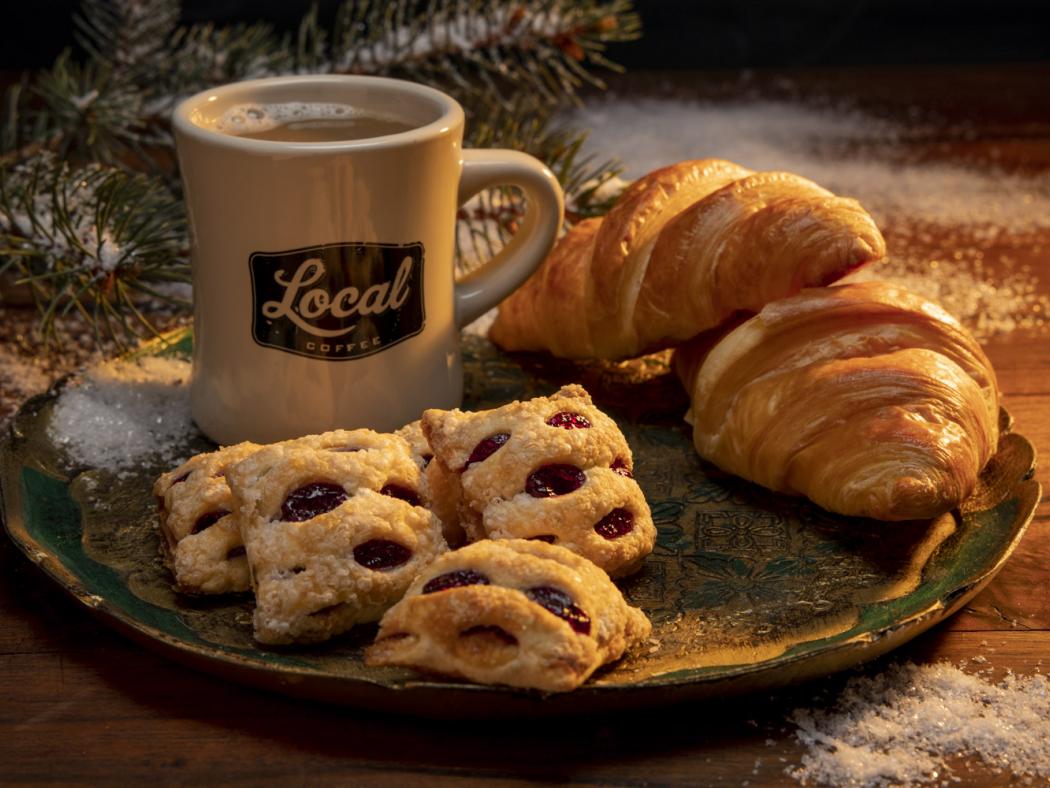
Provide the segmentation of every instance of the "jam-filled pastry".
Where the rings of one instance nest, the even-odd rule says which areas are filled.
[[[232,469],[227,477],[240,505],[243,536],[256,597],[253,632],[257,641],[270,644],[323,641],[359,623],[376,620],[399,599],[420,570],[446,548],[437,517],[420,503],[421,472],[403,438],[357,429],[294,440],[267,447]]]
[[[645,497],[632,475],[633,462],[630,448],[615,422],[594,406],[588,393],[578,385],[567,385],[551,396],[513,403],[493,410],[476,412],[428,410],[423,415],[423,430],[434,453],[435,473],[460,484],[459,516],[470,540],[524,538],[562,545],[592,561],[613,576],[632,573],[653,549],[656,533]]]
[[[590,562],[564,548],[535,541],[512,539],[480,541],[439,557],[413,583],[405,597],[382,617],[376,641],[366,652],[366,664],[408,666],[485,683],[500,684],[557,692],[575,689],[600,666],[620,658],[627,649],[650,634],[652,624],[641,610],[630,606],[605,573]]]
[[[246,442],[195,456],[157,479],[153,491],[157,501],[162,548],[179,590],[187,593],[214,594],[248,591],[250,587],[249,570],[245,555],[234,498],[225,477],[231,467],[259,450],[261,446]]]
[[[458,480],[441,472],[438,464],[432,462],[433,453],[423,433],[421,421],[416,419],[393,433],[404,438],[409,445],[414,459],[421,468],[423,480],[421,490],[425,505],[433,511],[441,521],[445,538],[451,547],[458,547],[466,541],[465,533],[459,522],[458,510],[459,500],[459,489]]]

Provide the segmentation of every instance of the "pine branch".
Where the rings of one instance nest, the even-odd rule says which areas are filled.
[[[278,37],[270,26],[265,24],[236,25],[229,27],[218,27],[210,23],[178,29],[172,39],[167,74],[157,82],[156,105],[165,113],[180,99],[198,91],[224,83],[287,73],[291,67],[291,58],[287,42]]]
[[[235,25],[223,28],[210,23],[178,28],[180,0],[83,0],[80,12],[75,17],[78,39],[93,61],[106,64],[112,73],[134,86],[144,97],[143,116],[151,122],[161,119],[166,122],[168,114],[179,99],[217,84],[287,72],[292,62],[287,40],[280,37],[266,24]]]
[[[45,153],[30,161],[0,170],[0,271],[16,275],[16,284],[28,284],[41,308],[44,336],[52,336],[56,317],[74,310],[102,319],[110,334],[119,341],[137,335],[130,326],[113,320],[114,313],[135,312],[132,291],[165,282],[190,280],[185,251],[185,230],[182,206],[157,179],[99,163],[75,168]]]
[[[167,112],[178,98],[217,83],[292,72],[388,75],[434,84],[462,99],[481,94],[498,96],[521,90],[533,91],[549,103],[561,103],[585,84],[603,85],[588,67],[618,68],[601,55],[608,43],[636,39],[641,25],[628,0],[570,2],[566,0],[542,0],[533,4],[512,0],[391,0],[347,0],[340,6],[330,34],[321,26],[315,6],[302,18],[296,38],[279,38],[267,24],[220,27],[208,24],[172,29],[173,0],[87,0],[79,23],[85,47],[120,73],[128,72],[138,88],[149,95],[152,115]]]
[[[17,160],[31,155],[46,144],[48,117],[33,114],[29,109],[30,84],[28,76],[24,76],[20,82],[9,87],[5,92],[0,110],[0,161],[5,162]]]
[[[31,91],[43,104],[30,111],[30,117],[36,116],[37,128],[44,132],[47,147],[57,152],[61,158],[72,158],[82,161],[99,161],[112,162],[142,139],[145,128],[142,119],[142,96],[133,85],[119,79],[107,63],[92,61],[82,65],[72,61],[67,50],[56,61],[51,69],[39,75]]]
[[[617,69],[601,55],[609,42],[633,40],[640,34],[640,23],[628,0],[569,2],[562,0],[544,0],[533,4],[512,0],[433,0],[425,5],[411,0],[362,0],[341,5],[332,37],[331,72],[396,76],[438,85],[460,98],[483,94],[496,97],[506,94],[507,87],[535,93],[553,105],[573,97],[584,83],[601,87],[603,83],[585,66],[592,65]]]
[[[141,89],[143,80],[153,73],[166,67],[169,56],[169,44],[177,27],[181,9],[179,0],[82,0],[80,9],[73,17],[75,33],[78,42],[94,61],[107,63],[115,75],[131,81]]]
[[[583,133],[551,126],[556,109],[575,101],[582,85],[602,86],[595,69],[617,69],[603,54],[608,43],[637,38],[640,21],[627,0],[344,0],[330,25],[323,22],[315,6],[305,15],[295,36],[279,36],[266,24],[179,27],[180,0],[84,0],[75,21],[78,40],[89,57],[81,63],[65,52],[50,69],[7,90],[0,108],[0,274],[14,275],[31,287],[40,307],[46,334],[52,330],[56,316],[76,309],[98,330],[126,336],[149,326],[136,301],[163,294],[164,283],[187,281],[184,224],[174,165],[169,113],[178,99],[219,83],[287,73],[337,73],[388,75],[432,84],[460,99],[468,113],[467,145],[525,150],[549,164],[567,192],[569,222],[604,211],[618,170],[617,164],[580,157]],[[497,250],[516,229],[523,207],[514,189],[481,194],[463,213],[460,252],[463,267]],[[169,181],[144,175],[142,171],[162,172]]]

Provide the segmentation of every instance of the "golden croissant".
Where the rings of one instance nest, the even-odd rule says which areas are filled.
[[[726,470],[776,491],[804,495],[831,512],[889,520],[931,518],[955,507],[974,490],[980,472],[997,447],[999,393],[992,367],[974,337],[940,307],[889,283],[872,282],[806,290],[770,305],[722,338],[709,352],[700,342],[676,352],[675,367],[691,395],[694,444],[700,455]]]
[[[722,323],[739,311],[757,312],[764,304],[810,286],[829,284],[851,270],[884,255],[885,242],[871,218],[856,200],[838,197],[804,178],[785,172],[756,173],[724,160],[685,161],[654,171],[630,185],[604,219],[588,219],[574,226],[527,282],[502,303],[489,337],[504,350],[544,350],[565,358],[627,358],[679,343]]]

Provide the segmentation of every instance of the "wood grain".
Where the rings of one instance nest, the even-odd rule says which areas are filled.
[[[792,709],[831,697],[848,677],[837,676],[771,695],[669,709],[645,716],[521,723],[439,725],[376,715],[265,694],[187,670],[149,653],[104,628],[42,577],[36,568],[4,539],[0,543],[0,779],[6,783],[125,783],[150,780],[207,784],[225,782],[313,784],[438,785],[522,784],[541,779],[577,785],[794,785],[784,768],[799,764],[802,751],[786,718]],[[812,89],[905,116],[913,102],[935,109],[950,121],[972,120],[973,135],[963,140],[946,127],[911,145],[936,143],[939,158],[993,159],[991,147],[1019,167],[1050,173],[1050,109],[1044,97],[1050,66],[803,73],[795,75],[792,90],[769,75],[768,91],[804,95]],[[1045,498],[1027,535],[1000,575],[957,616],[896,652],[891,658],[962,663],[970,670],[1045,672],[1050,664],[1050,507]],[[1050,455],[1050,333],[1016,332],[989,341],[987,348],[1018,431],[1027,436],[1041,453]],[[736,98],[740,76],[672,76],[676,90]],[[1013,780],[978,763],[955,762],[961,786],[1009,785]],[[1050,290],[1050,262],[1045,251],[1030,251],[1026,259]],[[623,84],[641,93],[660,91],[662,77],[635,75]],[[1044,463],[1035,475],[1050,491],[1050,471]],[[884,659],[863,669],[870,673],[887,664]],[[745,80],[753,87],[764,78],[752,75]],[[1050,249],[1050,233],[1040,247]]]

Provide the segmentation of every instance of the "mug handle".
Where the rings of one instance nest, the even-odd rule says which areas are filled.
[[[482,190],[500,185],[512,185],[521,188],[525,195],[526,213],[520,228],[505,247],[488,261],[457,281],[455,285],[455,310],[457,326],[461,328],[478,318],[520,286],[540,264],[553,247],[564,218],[564,200],[562,190],[555,176],[541,161],[524,153],[509,150],[469,149],[463,151],[463,168],[458,191],[458,201],[461,205]]]

